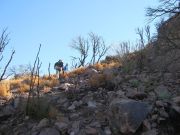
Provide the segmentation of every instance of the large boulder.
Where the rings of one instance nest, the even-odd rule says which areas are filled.
[[[124,134],[135,133],[136,131],[140,126],[143,121],[147,116],[149,112],[150,114],[151,108],[151,106],[146,103],[141,102],[133,100],[125,99],[115,99],[110,103],[109,110],[109,120],[111,128],[117,131],[117,130]]]

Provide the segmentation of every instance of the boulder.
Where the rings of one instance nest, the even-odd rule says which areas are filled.
[[[141,102],[133,100],[125,99],[115,99],[110,103],[109,110],[109,121],[112,129],[116,129],[120,131],[122,133],[127,134],[131,133],[135,133],[138,128],[139,128],[141,124],[145,119],[150,112],[152,107],[146,103]]]

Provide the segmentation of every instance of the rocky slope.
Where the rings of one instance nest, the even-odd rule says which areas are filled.
[[[67,135],[65,134],[74,135],[118,135],[122,134],[153,135],[171,135],[180,133],[179,127],[180,117],[180,72],[175,76],[171,73],[156,73],[150,74],[144,73],[137,75],[123,75],[116,70],[111,69],[102,71],[104,75],[111,72],[111,74],[118,73],[111,81],[107,82],[100,86],[96,87],[92,87],[89,85],[88,78],[92,76],[100,73],[93,69],[89,69],[83,74],[81,74],[70,80],[66,80],[66,83],[62,83],[57,87],[55,87],[48,92],[42,94],[47,104],[51,104],[54,109],[50,117],[44,118],[34,120],[23,114],[20,110],[24,98],[18,97],[19,101],[15,100],[1,109],[0,117],[1,121],[0,132],[2,134],[16,135],[20,134],[46,135]],[[77,79],[80,79],[76,85],[70,82]]]

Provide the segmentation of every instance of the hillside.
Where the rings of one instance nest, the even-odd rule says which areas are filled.
[[[56,79],[54,79],[45,77],[40,86],[40,94],[35,88],[33,95],[29,98],[30,102],[28,110],[26,105],[28,94],[28,90],[20,94],[17,90],[12,91],[14,98],[7,101],[2,96],[2,101],[4,101],[0,107],[0,135],[179,135],[180,133],[180,47],[180,15],[175,15],[160,26],[156,40],[152,41],[145,49],[130,55],[127,65],[123,65],[116,56],[108,57],[100,64],[98,64],[84,68],[79,68],[62,76],[58,83]],[[25,83],[28,86],[28,79],[21,81],[21,84]],[[139,53],[143,56],[139,59]],[[142,64],[142,67],[141,67],[137,64]]]

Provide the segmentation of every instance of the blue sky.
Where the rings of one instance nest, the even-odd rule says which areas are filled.
[[[46,73],[47,71],[49,61],[53,65],[58,59],[62,59],[65,63],[69,63],[71,66],[71,60],[70,56],[75,56],[78,54],[69,47],[72,40],[73,39],[80,35],[85,37],[89,32],[93,32],[103,37],[107,44],[108,45],[119,43],[119,42],[128,40],[133,41],[135,40],[137,36],[135,32],[136,27],[144,27],[147,23],[147,19],[145,16],[145,8],[149,6],[153,6],[157,5],[157,0],[87,0],[0,0],[0,19],[1,17],[0,26],[0,32],[4,28],[8,27],[10,42],[6,50],[4,55],[7,57],[9,54],[11,49],[15,49],[16,53],[12,62],[10,66],[24,64],[33,63],[36,54],[40,43],[42,44],[42,50],[41,48],[40,58],[42,62],[42,73]],[[53,67],[51,67],[53,72],[54,73]]]

